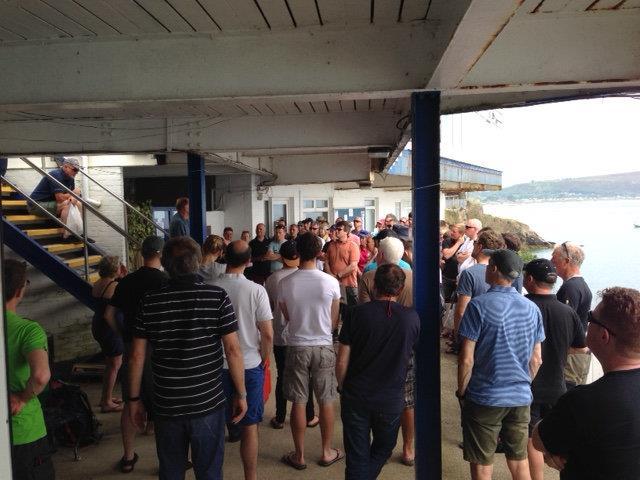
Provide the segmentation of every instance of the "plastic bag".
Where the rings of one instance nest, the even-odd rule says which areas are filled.
[[[69,208],[66,224],[71,230],[75,232],[81,236],[83,235],[83,224],[82,215],[80,211],[76,205],[71,204]],[[64,239],[70,235],[69,232],[65,231]]]

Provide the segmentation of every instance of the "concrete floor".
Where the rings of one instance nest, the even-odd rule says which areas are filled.
[[[96,414],[103,427],[104,437],[99,444],[81,448],[81,461],[74,461],[71,449],[62,448],[53,456],[58,480],[123,479],[133,480],[157,478],[158,468],[153,437],[139,436],[136,441],[136,451],[140,458],[133,473],[124,476],[117,469],[117,462],[122,454],[119,430],[119,414]],[[264,421],[260,429],[259,466],[258,478],[262,479],[297,480],[303,478],[316,480],[344,478],[344,464],[343,460],[326,469],[314,463],[320,458],[320,428],[308,429],[306,439],[306,453],[308,468],[303,471],[297,471],[279,462],[279,458],[293,448],[288,422],[284,430],[272,430],[267,423],[274,414],[274,399],[272,394],[265,408]],[[456,385],[456,360],[454,356],[442,353],[442,451],[444,479],[460,479],[469,478],[468,464],[462,459],[462,452],[458,447],[461,437],[458,403],[454,396]],[[391,480],[414,479],[415,469],[400,464],[401,444],[400,439],[391,460],[384,468],[379,478]],[[238,443],[230,444],[226,443],[224,477],[232,480],[243,478]],[[503,455],[496,455],[494,479],[510,479]],[[94,411],[99,412],[97,405],[99,401],[100,387],[98,383],[83,384],[94,406]],[[334,432],[335,446],[342,449],[342,428],[338,413]],[[557,472],[547,468],[545,479],[556,480],[560,477]],[[194,479],[193,471],[189,471],[185,478]],[[275,381],[275,371],[272,377]]]

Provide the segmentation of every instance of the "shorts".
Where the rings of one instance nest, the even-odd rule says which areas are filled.
[[[244,426],[248,426],[262,422],[264,410],[263,390],[264,382],[264,368],[260,365],[254,368],[244,370],[245,387],[247,395],[247,412],[237,425]],[[230,423],[233,416],[233,406],[232,397],[236,391],[230,376],[228,369],[223,370],[222,382],[226,400],[225,415],[226,413],[226,422]]]
[[[534,429],[537,423],[541,421],[551,410],[553,408],[553,404],[547,403],[539,403],[535,402],[531,404],[530,411],[529,434],[529,438],[531,438]]]
[[[124,343],[121,336],[108,325],[102,316],[94,316],[92,323],[92,334],[94,338],[100,346],[102,353],[107,357],[116,357],[124,353]]]
[[[54,467],[51,459],[52,451],[47,436],[27,444],[12,446],[12,463],[14,479],[19,480],[25,479],[36,480],[54,480],[55,476]]]
[[[404,408],[414,408],[415,404],[415,353],[410,356],[409,362],[405,384],[404,395]]]
[[[335,370],[336,356],[332,345],[325,346],[288,346],[286,354],[283,391],[286,399],[296,404],[306,404],[309,397],[309,380],[311,377],[314,392],[319,403],[324,404],[335,401],[338,397]]]
[[[467,400],[465,400],[462,409],[463,445],[463,456],[466,461],[481,465],[492,465],[499,436],[500,434],[504,447],[505,456],[509,460],[527,460],[528,428],[530,417],[530,406],[506,407],[495,407],[479,405]]]
[[[45,201],[43,202],[38,202],[38,204],[54,216],[58,216],[57,203],[56,201]],[[42,210],[32,203],[27,201],[27,209],[30,214],[41,214]]]

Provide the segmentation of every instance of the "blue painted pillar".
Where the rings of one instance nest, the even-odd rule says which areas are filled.
[[[206,207],[205,184],[205,175],[204,160],[202,156],[192,153],[187,153],[188,175],[188,182],[189,204],[190,211],[189,215],[190,223],[190,234],[201,246],[205,238],[206,232]]]
[[[416,402],[415,413],[416,435],[416,479],[425,480],[440,479],[442,471],[441,446],[440,353],[439,339],[440,335],[439,244],[440,121],[440,92],[417,92],[412,94],[412,177],[414,233],[414,306],[421,318],[421,330],[416,362]]]

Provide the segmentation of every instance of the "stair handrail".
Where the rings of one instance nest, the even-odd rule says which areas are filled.
[[[80,235],[62,222],[59,218],[52,214],[36,201],[24,192],[15,184],[10,181],[4,176],[0,175],[0,179],[9,186],[22,196],[32,203],[43,213],[51,220],[61,227],[66,230],[75,237],[86,244],[85,239]],[[104,256],[108,254],[102,249],[96,245],[92,245],[92,248],[102,255]]]
[[[96,180],[86,172],[79,168],[79,172],[97,185],[108,193],[117,200],[130,209],[148,223],[152,224],[155,228],[163,232],[167,236],[169,236],[169,232],[162,226],[161,226],[152,219],[145,215],[131,204],[106,187]]]
[[[114,230],[127,239],[137,245],[141,247],[141,242],[131,236],[123,229],[97,210],[89,203],[51,175],[36,165],[25,157],[20,157],[21,159],[35,170],[42,175],[47,177],[78,201],[87,209],[102,220]],[[30,199],[31,203],[38,204],[38,202]]]

